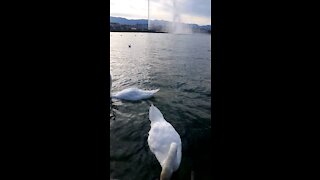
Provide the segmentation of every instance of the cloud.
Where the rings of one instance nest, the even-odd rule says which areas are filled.
[[[181,7],[181,13],[191,15],[199,16],[203,17],[207,17],[207,18],[211,17],[211,0],[196,0],[198,1],[191,0],[187,0]]]
[[[150,0],[150,19],[154,19],[172,21],[174,12],[177,12],[180,16],[181,21],[185,23],[192,23],[202,25],[211,24],[211,0],[175,0],[175,9],[174,6],[174,0]],[[110,5],[110,15],[113,16],[124,17],[130,19],[148,19],[148,0],[111,0]]]
[[[111,0],[110,3],[110,15],[112,16],[127,15],[122,17],[129,18],[147,18],[147,0],[136,0],[132,1],[128,0]]]

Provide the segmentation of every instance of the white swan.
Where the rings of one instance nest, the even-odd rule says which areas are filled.
[[[160,176],[160,180],[169,180],[171,177],[173,172],[176,171],[179,167],[181,160],[182,153],[181,152],[181,140],[179,134],[175,130],[173,126],[165,120],[160,110],[153,105],[150,106],[149,113],[149,118],[151,122],[151,128],[149,132],[148,140],[148,144],[151,151],[155,155],[161,166],[162,170]]]
[[[126,100],[134,101],[146,99],[151,98],[154,94],[160,90],[161,89],[149,90],[143,90],[136,88],[128,88],[123,90],[119,92],[117,92],[113,94],[111,94],[112,80],[111,73],[110,76],[110,97],[119,99]]]

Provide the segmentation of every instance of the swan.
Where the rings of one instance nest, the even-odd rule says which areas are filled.
[[[125,89],[112,95],[112,96],[110,97],[124,100],[137,101],[139,100],[151,98],[155,93],[159,91],[159,89],[151,90],[143,90],[136,88],[129,88]]]
[[[110,97],[118,99],[133,101],[136,101],[150,98],[161,89],[149,90],[145,90],[139,89],[134,87],[125,89],[119,92],[117,92],[113,94],[111,94],[112,81],[112,77],[110,73]]]
[[[151,128],[149,132],[148,140],[148,144],[151,151],[155,155],[161,166],[162,170],[160,176],[160,180],[169,180],[174,172],[179,168],[181,160],[182,153],[181,152],[181,140],[179,135],[171,124],[166,121],[163,116],[159,109],[152,104],[151,105],[149,111],[149,118],[151,122]]]

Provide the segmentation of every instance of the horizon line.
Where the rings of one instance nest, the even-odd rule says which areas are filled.
[[[114,16],[110,15],[110,17],[121,18],[129,20],[144,20],[148,21],[148,19],[131,19],[123,17],[118,16]],[[206,24],[204,25],[192,23],[185,23],[181,22],[184,24],[194,25],[203,26],[211,26],[211,24]],[[150,21],[156,21],[154,20],[161,21],[171,22],[173,21],[161,20],[163,19],[159,20],[157,19],[152,20],[151,18]]]

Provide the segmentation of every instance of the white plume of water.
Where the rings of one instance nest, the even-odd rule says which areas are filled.
[[[162,21],[158,21],[152,20],[151,22],[150,18],[152,17],[152,11],[158,11],[155,9],[158,5],[154,4],[154,7],[148,0],[148,29],[151,30],[166,32],[174,34],[191,34],[193,33],[191,25],[186,24],[182,22],[181,14],[182,14],[180,10],[183,6],[184,4],[183,0],[170,0],[166,1],[167,10],[166,8],[166,10],[169,15],[169,18],[167,18],[167,24]]]
[[[169,32],[175,34],[191,34],[192,32],[192,28],[188,26],[188,25],[181,22],[180,13],[179,7],[181,7],[181,4],[178,4],[177,6],[176,0],[172,0],[173,5],[172,9],[173,19],[171,26],[171,28],[169,28]]]

